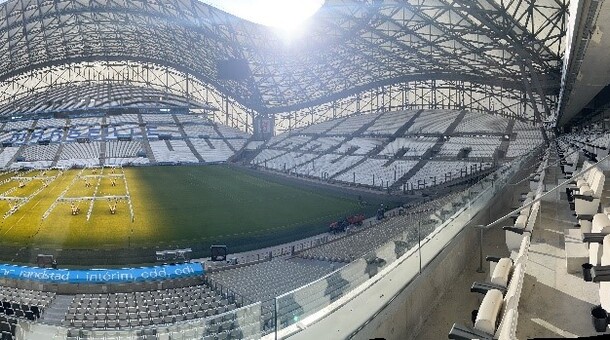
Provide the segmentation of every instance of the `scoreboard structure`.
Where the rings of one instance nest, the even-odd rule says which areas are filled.
[[[275,119],[273,115],[260,115],[255,117],[253,123],[254,121],[254,139],[259,140],[267,140],[274,136]]]

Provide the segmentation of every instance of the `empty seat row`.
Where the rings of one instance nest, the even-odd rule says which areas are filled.
[[[490,258],[492,263],[498,261],[490,269],[490,283],[474,283],[471,288],[471,292],[485,294],[477,310],[473,311],[472,315],[473,323],[472,327],[454,323],[448,335],[449,339],[463,340],[469,339],[489,339],[510,340],[514,338],[513,334],[517,320],[519,302],[529,247],[529,236],[523,239],[521,247],[514,260],[507,258]]]

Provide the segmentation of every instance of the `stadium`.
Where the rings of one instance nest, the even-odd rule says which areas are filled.
[[[332,0],[291,1],[149,0],[130,1],[0,0],[0,277],[0,340],[94,339],[503,339],[608,335],[610,282],[610,203],[604,175],[610,170],[609,75],[607,26],[610,7],[605,1],[549,0],[498,1]]]

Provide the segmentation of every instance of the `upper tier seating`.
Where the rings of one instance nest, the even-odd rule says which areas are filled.
[[[25,121],[12,121],[6,122],[4,126],[3,127],[2,131],[27,130],[25,129],[31,128],[34,122],[33,120],[27,120]],[[44,121],[48,121],[46,120],[40,120],[41,125],[38,125],[38,127],[44,127]],[[63,125],[58,125],[58,127],[61,127],[65,125],[65,121],[63,121]]]
[[[326,154],[321,157],[316,159],[311,162],[299,167],[295,168],[294,171],[300,174],[303,174],[318,177],[322,179],[328,179],[332,177],[356,163],[362,160],[365,157],[359,156],[344,156],[332,154]]]
[[[154,123],[152,124],[167,123],[175,123],[175,122],[172,115],[168,114],[142,114],[141,117],[143,122],[149,124]]]
[[[367,128],[367,130],[362,134],[369,135],[392,135],[410,119],[410,118],[414,116],[417,111],[412,111],[404,110],[402,111],[388,112],[384,114],[374,122],[374,124]]]
[[[101,141],[102,139],[102,130],[101,125],[91,126],[83,125],[78,126],[73,126],[68,130],[66,138],[66,142],[76,142],[80,138],[85,138],[85,139]]]
[[[455,120],[460,113],[460,111],[448,110],[424,110],[407,131],[408,134],[429,133],[436,133],[443,134]]]
[[[460,123],[456,128],[456,132],[465,133],[485,132],[500,133],[505,133],[510,120],[504,117],[487,114],[481,114],[468,111]]]
[[[28,138],[28,131],[26,130],[22,130],[20,131],[15,131],[7,132],[0,134],[0,142],[5,142],[12,143],[12,145],[21,145],[25,144]]]
[[[110,125],[114,125],[127,124],[125,123],[132,124],[138,124],[139,122],[138,115],[136,114],[122,114],[120,115],[110,115],[106,117],[106,123]]]
[[[48,141],[52,143],[57,143],[61,142],[64,134],[64,130],[62,128],[58,128],[54,127],[55,128],[36,128],[31,134],[29,139],[28,144],[36,144],[40,141]]]
[[[184,124],[183,129],[186,134],[189,138],[219,138],[219,137],[215,130],[213,126],[208,124]]]
[[[338,124],[343,124],[342,122],[346,119],[344,118],[340,118],[336,119],[332,119],[319,123],[315,123],[308,126],[300,130],[299,133],[304,134],[321,134],[328,130],[332,127]],[[332,132],[333,130],[329,131]]]
[[[423,137],[400,137],[389,143],[379,154],[380,155],[391,157],[398,153],[401,150],[406,150],[403,156],[408,157],[421,157],[431,148],[437,143],[439,137]]]
[[[299,149],[303,151],[307,151],[324,152],[340,144],[345,138],[339,137],[320,137],[312,140],[307,143]]]
[[[352,149],[356,151],[352,152],[357,155],[365,155],[373,150],[383,144],[383,140],[374,138],[366,138],[356,137],[345,142],[337,149],[336,153],[348,153]]]
[[[326,133],[328,135],[350,135],[357,131],[365,125],[368,124],[382,114],[380,113],[370,113],[366,114],[353,115],[347,118],[343,122]]]
[[[147,133],[147,139],[158,139],[160,135],[169,135],[174,139],[178,138],[182,138],[182,135],[178,126],[174,124],[149,124],[146,129]]]
[[[290,136],[280,141],[273,145],[269,144],[272,147],[276,149],[291,149],[291,150],[297,147],[305,144],[311,140],[312,140],[312,137],[299,135],[293,135],[295,136]]]
[[[189,123],[206,124],[210,124],[210,121],[206,118],[201,117],[203,116],[194,115],[178,114],[174,116],[177,118],[180,123],[184,124]]]
[[[84,118],[72,118],[69,123],[73,126],[80,126],[78,125],[86,126],[90,126],[101,125],[102,121],[102,117],[88,117]]]
[[[36,123],[35,127],[38,128],[53,128],[51,127],[59,128],[63,128],[67,125],[67,121],[64,119],[60,119],[53,118],[49,119],[40,119],[36,121]],[[24,124],[23,126],[31,127],[31,126],[33,122],[29,120],[29,124]]]
[[[119,137],[123,138],[142,139],[143,137],[141,128],[136,124],[126,124],[122,125],[109,125],[107,128],[106,140],[115,140],[119,138]]]
[[[471,149],[467,156],[470,158],[492,158],[496,150],[500,145],[501,142],[498,137],[450,137],[443,145],[438,155],[441,156],[454,157],[458,155],[462,149],[467,148]]]

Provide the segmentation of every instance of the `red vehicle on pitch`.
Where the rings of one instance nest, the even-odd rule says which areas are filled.
[[[354,225],[358,226],[362,225],[363,221],[365,220],[365,216],[362,214],[358,214],[356,215],[352,215],[345,218],[341,220],[334,222],[330,224],[329,228],[332,233],[344,232],[349,225]]]

